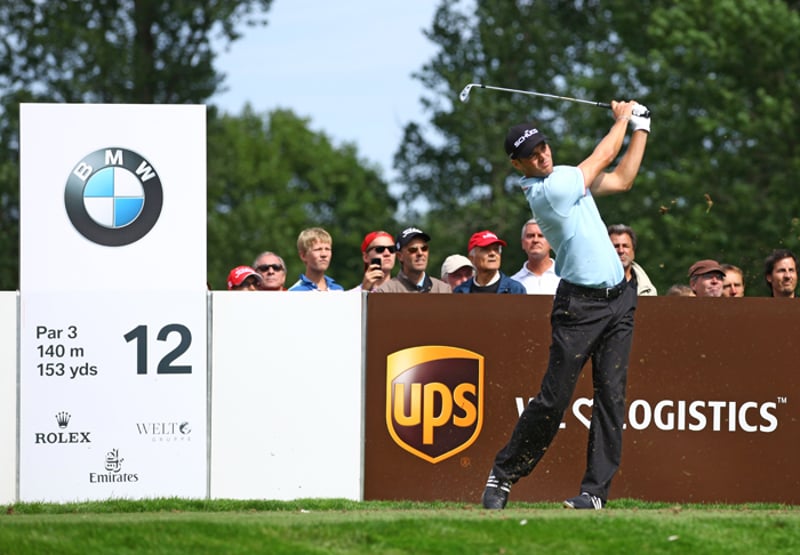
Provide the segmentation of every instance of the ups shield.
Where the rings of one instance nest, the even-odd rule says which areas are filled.
[[[402,448],[412,454],[434,464],[446,459],[468,448],[479,436],[483,424],[484,402],[484,357],[477,353],[459,348],[446,346],[422,346],[400,350],[387,356],[386,422],[391,437]]]

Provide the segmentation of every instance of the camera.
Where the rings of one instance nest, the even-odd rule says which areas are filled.
[[[375,257],[370,260],[370,266],[376,265],[378,266],[382,266],[381,258]]]

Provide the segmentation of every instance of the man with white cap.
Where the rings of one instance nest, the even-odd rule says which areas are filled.
[[[454,254],[447,257],[444,261],[441,268],[441,277],[442,281],[447,282],[453,289],[474,275],[474,267],[471,261],[465,256],[458,254]]]
[[[505,241],[501,239],[494,233],[488,230],[483,230],[472,235],[468,244],[469,257],[475,269],[475,275],[455,288],[453,293],[465,293],[526,294],[525,286],[507,276],[500,270],[502,258],[502,248],[507,245]]]

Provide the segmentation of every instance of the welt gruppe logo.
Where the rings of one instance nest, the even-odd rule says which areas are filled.
[[[66,210],[73,227],[88,240],[104,246],[124,246],[139,240],[151,230],[160,216],[163,200],[163,192],[160,178],[152,165],[141,155],[131,150],[117,147],[108,147],[93,152],[84,157],[74,166],[67,180],[64,196]]]
[[[447,346],[420,346],[397,351],[387,356],[386,422],[388,430],[395,443],[408,452],[431,463],[438,463],[468,448],[479,436],[483,424],[484,402],[484,356],[465,349]]]

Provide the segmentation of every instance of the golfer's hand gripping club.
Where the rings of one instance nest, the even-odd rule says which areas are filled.
[[[643,130],[649,133],[650,131],[650,112],[645,105],[637,104],[633,109],[630,121],[633,131]]]

